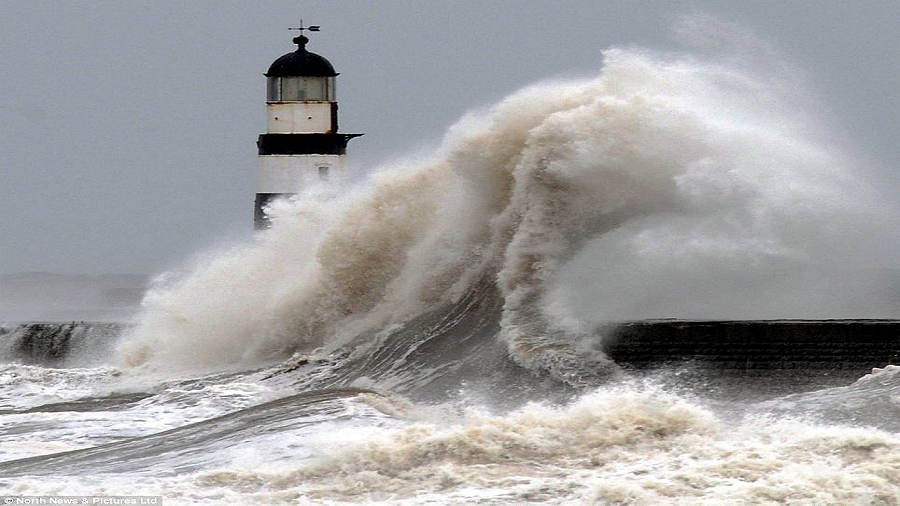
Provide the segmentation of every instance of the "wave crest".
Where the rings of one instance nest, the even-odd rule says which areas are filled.
[[[807,139],[812,128],[791,106],[791,90],[755,79],[748,71],[691,58],[670,58],[634,50],[606,51],[604,67],[597,78],[538,84],[515,93],[490,109],[468,115],[452,128],[434,157],[397,163],[346,195],[326,200],[314,191],[272,208],[274,228],[258,235],[255,242],[210,257],[189,274],[149,291],[137,328],[122,346],[121,355],[129,363],[181,368],[239,366],[282,357],[298,351],[362,344],[372,347],[379,329],[390,329],[426,312],[458,301],[485,279],[494,284],[503,301],[499,335],[517,363],[567,379],[604,367],[604,359],[593,347],[596,322],[626,318],[718,316],[707,302],[729,293],[741,292],[743,299],[729,298],[735,316],[767,311],[774,291],[793,301],[810,289],[811,274],[826,273],[871,241],[879,210],[870,201],[869,191],[836,153]],[[851,298],[818,296],[816,303],[831,311]],[[784,272],[802,272],[786,284]],[[702,303],[684,306],[680,301],[694,298]],[[801,312],[811,307],[804,301],[794,305]]]

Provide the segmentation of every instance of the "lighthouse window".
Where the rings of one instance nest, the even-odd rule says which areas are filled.
[[[282,101],[298,101],[307,100],[306,91],[302,85],[302,78],[281,78],[281,85]]]
[[[267,102],[300,101],[335,101],[335,77],[300,76],[295,77],[269,77],[267,84]]]
[[[324,181],[328,180],[329,172],[329,166],[325,165],[322,165],[318,167],[318,171],[319,179],[323,181]]]
[[[268,77],[267,80],[267,102],[277,102],[281,100],[281,95],[280,78],[274,77]]]

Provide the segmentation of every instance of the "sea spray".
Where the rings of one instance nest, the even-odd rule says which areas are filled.
[[[359,353],[376,348],[381,330],[401,327],[412,318],[459,300],[487,280],[504,300],[499,333],[515,363],[575,383],[608,367],[602,356],[590,347],[596,338],[590,325],[606,320],[700,315],[706,301],[726,300],[733,304],[714,314],[785,316],[771,300],[790,300],[793,313],[837,308],[864,295],[875,302],[883,294],[866,281],[854,284],[850,295],[835,292],[842,262],[857,255],[877,232],[878,211],[867,189],[841,157],[806,138],[811,128],[792,106],[790,90],[754,78],[750,71],[712,61],[657,55],[639,50],[609,50],[598,78],[538,84],[515,93],[490,109],[470,114],[454,127],[435,156],[388,167],[351,193],[326,200],[314,190],[272,208],[273,228],[258,235],[253,243],[211,256],[189,274],[149,291],[137,327],[120,348],[124,362],[159,369],[181,369],[242,367],[320,348],[325,352],[348,345]],[[700,301],[684,311],[684,300]]]

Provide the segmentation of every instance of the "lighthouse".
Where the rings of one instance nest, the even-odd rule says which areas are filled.
[[[266,214],[266,206],[273,200],[295,195],[305,188],[319,184],[338,186],[344,182],[346,147],[350,139],[364,134],[338,134],[338,105],[336,97],[336,78],[338,74],[327,59],[306,49],[309,39],[303,35],[303,30],[320,31],[318,26],[303,27],[301,22],[300,34],[293,39],[297,49],[276,59],[265,74],[267,81],[267,132],[258,137],[259,167],[253,226],[258,230],[268,228],[269,220]]]

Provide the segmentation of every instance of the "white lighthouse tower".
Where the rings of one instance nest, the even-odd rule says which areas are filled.
[[[346,147],[349,140],[364,134],[338,134],[338,105],[336,99],[336,72],[328,60],[305,49],[309,39],[302,34],[303,30],[318,31],[319,26],[303,27],[301,22],[300,35],[292,40],[298,47],[296,51],[283,55],[272,63],[265,75],[267,79],[267,133],[258,137],[259,169],[254,218],[255,229],[267,228],[269,223],[265,208],[272,200],[297,194],[304,188],[316,184],[338,185],[343,184]]]

